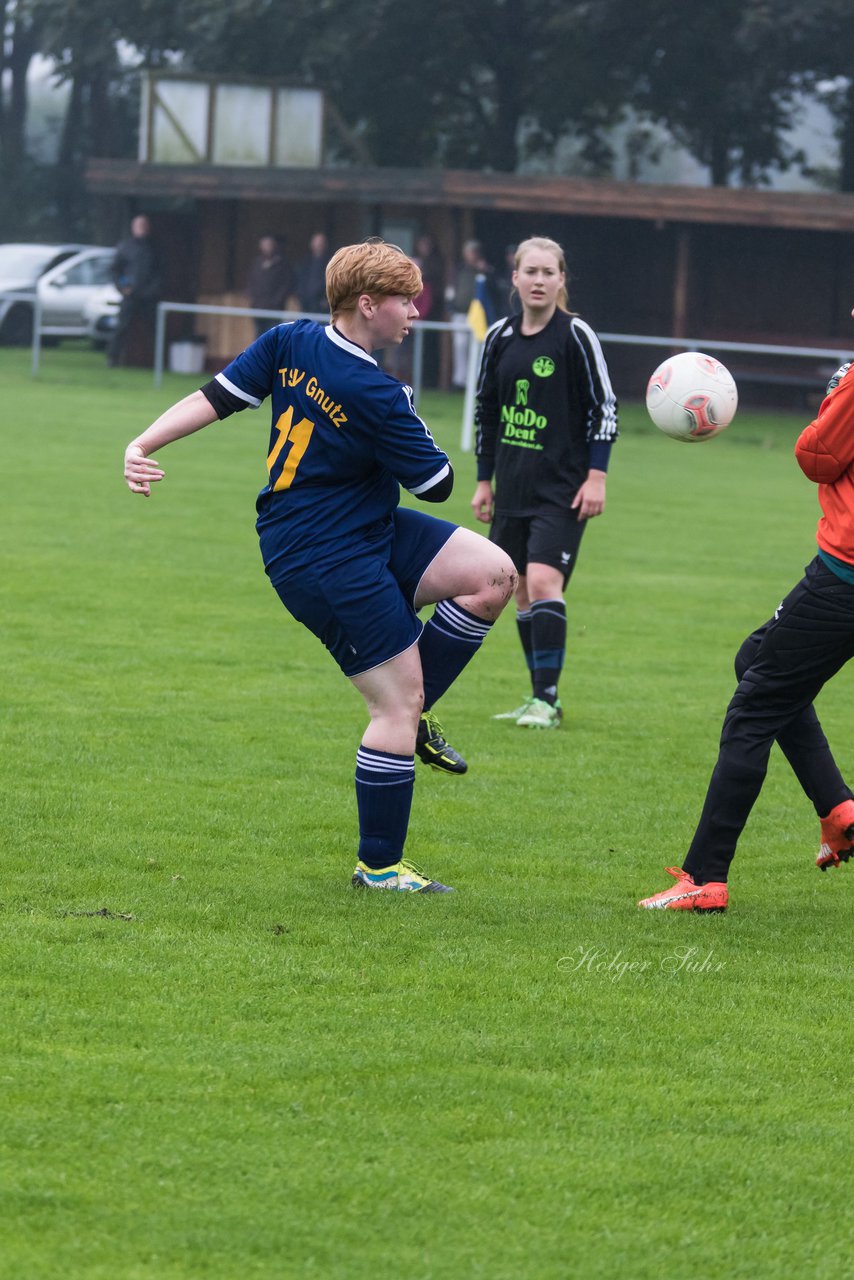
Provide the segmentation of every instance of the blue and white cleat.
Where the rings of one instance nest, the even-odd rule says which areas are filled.
[[[453,888],[429,878],[407,861],[403,861],[383,869],[369,868],[359,860],[357,864],[351,882],[354,887],[363,887],[401,892],[431,892],[443,893],[454,892]]]

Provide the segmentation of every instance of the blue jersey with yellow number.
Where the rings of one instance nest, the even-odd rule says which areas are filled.
[[[358,551],[360,544],[375,541],[400,501],[400,484],[415,496],[429,489],[449,471],[449,458],[435,443],[429,429],[413,409],[412,390],[379,368],[375,359],[332,327],[301,320],[268,330],[215,377],[232,400],[257,409],[268,395],[271,399],[272,425],[267,460],[269,477],[257,500],[257,524],[265,567],[274,585],[305,564],[334,554],[338,558]]]

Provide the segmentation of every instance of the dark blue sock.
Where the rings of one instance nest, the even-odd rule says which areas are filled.
[[[522,611],[517,611],[516,616],[517,629],[524,654],[527,667],[531,678],[532,690],[534,685],[534,665],[531,632],[531,611],[529,609]]]
[[[358,856],[360,861],[373,870],[397,864],[401,859],[407,832],[414,784],[414,756],[404,756],[374,750],[361,745],[358,751],[355,777],[360,839]]]
[[[452,600],[438,602],[432,616],[425,625],[418,643],[420,652],[424,685],[424,709],[429,710],[447,690],[478,650],[493,624],[466,611]]]
[[[566,605],[562,598],[533,601],[531,605],[531,630],[534,670],[534,696],[552,705],[556,703],[558,695],[557,686],[564,663],[566,638]]]

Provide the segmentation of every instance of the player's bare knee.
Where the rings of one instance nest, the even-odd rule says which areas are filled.
[[[421,713],[423,709],[423,694],[416,700],[402,699],[393,704],[375,708],[371,712],[371,720],[373,725],[381,728],[390,733],[409,732],[414,735],[416,733]]]
[[[514,595],[518,582],[518,575],[513,563],[505,553],[500,552],[489,566],[486,583],[480,595],[483,616],[490,620],[496,619]]]
[[[501,560],[495,569],[491,580],[491,584],[499,602],[498,612],[500,613],[515,593],[518,585],[519,575],[511,559],[506,554],[502,554]]]

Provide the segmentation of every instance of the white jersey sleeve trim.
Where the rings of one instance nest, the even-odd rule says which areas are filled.
[[[617,435],[617,404],[604,355],[598,337],[586,322],[577,317],[573,317],[572,326],[574,337],[583,357],[587,372],[589,389],[593,400],[599,405],[601,414],[599,429],[592,434],[592,439],[605,442],[614,440]],[[587,338],[587,348],[580,338],[581,333]],[[593,367],[591,368],[589,354],[593,357]]]
[[[408,490],[413,496],[417,496],[433,487],[448,475],[450,469],[449,464],[444,464],[442,468],[429,479],[418,486],[408,488]]]
[[[220,372],[215,375],[215,380],[221,384],[229,393],[244,401],[252,408],[256,409],[260,407],[262,400],[252,395],[233,383]]]

